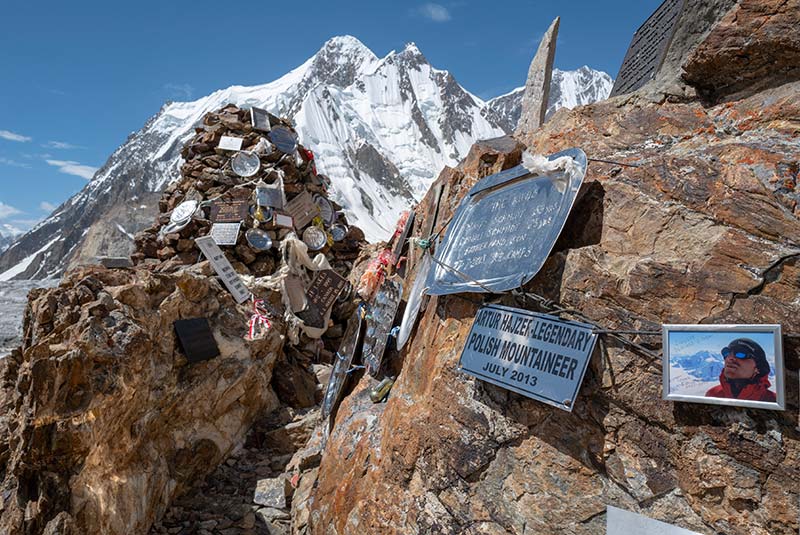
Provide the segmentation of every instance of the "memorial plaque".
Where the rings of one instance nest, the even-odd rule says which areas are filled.
[[[327,235],[321,228],[314,226],[310,226],[302,233],[302,240],[307,246],[310,251],[317,251],[323,249],[327,244]]]
[[[238,175],[245,178],[253,176],[260,170],[261,164],[259,156],[253,152],[247,151],[242,151],[235,154],[231,160],[231,169]]]
[[[254,249],[260,251],[265,251],[271,249],[273,246],[273,240],[267,232],[259,229],[248,229],[245,234],[246,242]]]
[[[223,150],[227,150],[236,151],[241,150],[243,142],[243,138],[241,138],[230,136],[222,136],[219,142],[218,148]]]
[[[332,415],[338,405],[344,385],[348,376],[347,373],[355,356],[357,355],[363,332],[363,304],[358,307],[349,320],[339,348],[335,355],[333,367],[323,400],[321,410],[321,416],[323,420]]]
[[[287,203],[286,210],[293,219],[295,227],[300,230],[307,226],[313,219],[319,215],[319,208],[315,203],[313,197],[308,191],[304,190]]]
[[[286,154],[292,154],[296,152],[298,139],[296,134],[292,130],[285,126],[277,126],[272,129],[268,135],[271,142],[282,152]]]
[[[111,269],[127,268],[134,267],[130,257],[111,257],[103,256],[98,258],[98,260],[103,267]]]
[[[597,337],[591,325],[563,320],[557,317],[499,305],[487,305],[478,310],[459,361],[459,369],[478,378],[567,411],[572,411]]]
[[[242,199],[220,200],[213,201],[210,208],[210,221],[222,223],[239,222],[245,219],[249,210],[249,201],[243,197]]]
[[[335,222],[336,214],[333,206],[328,199],[323,196],[315,193],[313,196],[314,201],[318,208],[321,217],[326,225],[329,226]]]
[[[272,208],[283,209],[285,205],[285,198],[283,178],[279,177],[275,183],[269,185],[262,183],[257,186],[256,191],[256,199],[259,205],[263,206],[267,206]]]
[[[264,132],[270,132],[271,128],[269,117],[269,113],[265,110],[253,106],[250,110],[251,122],[253,129],[258,130]]]
[[[565,156],[573,159],[577,171],[570,174],[561,170],[544,175],[534,175],[521,165],[483,179],[473,186],[458,206],[442,243],[435,253],[436,264],[431,268],[426,285],[430,296],[464,292],[501,292],[522,286],[537,273],[547,258],[561,231],[573,204],[586,171],[586,156],[581,149],[570,149],[550,156],[550,161]]]
[[[371,304],[370,313],[367,319],[363,352],[363,361],[369,375],[375,376],[379,371],[388,339],[402,294],[402,281],[386,278],[377,292]]]
[[[293,228],[294,224],[293,218],[287,215],[275,212],[273,215],[273,222],[275,226],[289,228]]]
[[[209,234],[217,245],[236,245],[241,225],[241,221],[234,223],[214,223],[212,226]]]
[[[178,344],[181,350],[186,356],[190,363],[195,363],[211,359],[219,355],[220,353],[212,332],[206,318],[196,318],[192,319],[177,320],[173,323],[177,336]]]
[[[612,97],[637,90],[655,77],[660,69],[670,45],[679,21],[685,6],[685,0],[665,0],[634,34],[619,71],[610,95]]]
[[[426,253],[421,261],[413,284],[409,294],[408,300],[401,323],[397,339],[397,346],[398,350],[402,349],[410,336],[415,324],[422,303],[426,279],[432,263],[430,254]]]
[[[199,203],[194,200],[181,202],[174,208],[170,216],[170,221],[173,223],[179,224],[187,221],[191,219],[193,215],[197,210]]]
[[[347,280],[331,269],[316,271],[309,288],[306,293],[306,299],[307,305],[305,309],[296,314],[306,325],[317,328],[321,328],[325,327],[324,316],[334,303],[339,295],[345,288],[347,284]]]
[[[606,535],[700,535],[699,533],[675,526],[611,506],[607,506],[606,529]]]
[[[242,303],[251,297],[251,292],[245,287],[238,274],[233,268],[227,258],[211,236],[196,238],[195,242],[203,254],[209,261],[215,271],[234,298],[237,303]]]

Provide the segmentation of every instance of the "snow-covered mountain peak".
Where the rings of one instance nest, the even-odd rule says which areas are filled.
[[[316,82],[334,85],[338,87],[346,87],[352,84],[357,77],[371,71],[378,59],[375,54],[355,37],[346,35],[330,38],[314,56],[309,70],[305,73],[305,77],[313,77]]]

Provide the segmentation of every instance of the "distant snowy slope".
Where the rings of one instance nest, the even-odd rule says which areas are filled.
[[[232,102],[243,107],[259,106],[295,122],[301,143],[315,152],[318,169],[332,178],[334,198],[346,209],[349,219],[362,228],[371,241],[387,238],[401,212],[420,197],[445,165],[456,166],[476,140],[500,136],[510,131],[485,103],[462,88],[449,72],[432,67],[414,43],[380,58],[352,36],[330,38],[315,55],[295,69],[271,83],[252,87],[232,86],[191,102],[170,102],[116,150],[87,186],[0,256],[0,274],[14,273],[14,278],[44,278],[61,274],[67,267],[105,255],[128,255],[132,248],[131,235],[153,222],[161,189],[179,176],[181,149],[205,114]],[[569,90],[581,104],[588,95],[576,88]]]

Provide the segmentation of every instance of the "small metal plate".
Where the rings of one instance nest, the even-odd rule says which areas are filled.
[[[321,416],[323,420],[328,418],[336,409],[340,400],[342,391],[347,378],[347,373],[355,356],[357,356],[363,332],[362,309],[360,305],[349,319],[339,348],[335,355],[333,367],[322,403]]]
[[[255,153],[247,151],[241,151],[234,155],[231,161],[231,169],[238,175],[245,178],[253,176],[260,170],[261,164],[259,157]]]
[[[296,134],[292,130],[285,126],[277,126],[272,128],[268,136],[271,142],[282,152],[286,154],[293,154],[297,149],[298,139]]]
[[[190,219],[196,211],[198,207],[198,202],[193,200],[181,202],[174,208],[170,216],[170,221],[173,223],[181,223]]]
[[[243,142],[243,138],[236,137],[230,136],[222,136],[219,142],[218,148],[224,150],[228,150],[237,151],[241,149]]]
[[[220,352],[210,327],[206,318],[194,318],[190,319],[177,320],[173,323],[178,342],[180,348],[187,358],[190,363],[195,363],[204,361],[218,356]]]
[[[423,299],[425,284],[432,262],[430,254],[426,252],[421,261],[408,297],[408,301],[402,319],[397,339],[397,346],[398,350],[402,349],[410,336],[415,324],[421,305]]]
[[[259,229],[248,229],[245,234],[245,237],[249,245],[253,248],[259,251],[265,251],[271,249],[273,246],[273,241],[267,232]]]
[[[265,110],[255,107],[250,108],[251,122],[253,129],[258,130],[264,132],[269,132],[271,129],[269,117],[269,113]]]

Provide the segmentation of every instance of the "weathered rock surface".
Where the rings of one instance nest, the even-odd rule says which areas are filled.
[[[279,328],[254,341],[243,341],[243,328],[249,317],[247,306],[237,304],[212,276],[207,262],[171,275],[141,269],[129,270],[83,269],[70,272],[58,288],[37,291],[30,307],[31,321],[26,323],[24,352],[12,354],[15,367],[10,403],[9,434],[2,437],[9,453],[3,464],[3,509],[0,527],[2,533],[42,533],[60,522],[74,527],[74,533],[142,533],[162,514],[170,500],[215,467],[242,440],[255,418],[279,404],[270,386],[273,365],[283,347]],[[190,317],[207,317],[222,355],[205,362],[189,364],[176,345],[171,322]]]
[[[800,433],[797,428],[799,347],[797,338],[784,337],[787,410],[782,412],[662,401],[662,362],[605,336],[596,349],[572,414],[473,379],[455,368],[482,295],[432,297],[397,365],[401,370],[386,404],[372,404],[367,394],[375,379],[363,377],[340,407],[319,468],[317,487],[310,495],[308,533],[598,534],[604,531],[606,505],[610,504],[705,534],[786,535],[797,533],[800,496]],[[657,330],[661,323],[780,323],[786,333],[800,333],[800,208],[796,189],[800,164],[800,82],[775,87],[726,104],[706,108],[699,102],[657,104],[631,95],[555,115],[543,128],[520,140],[537,153],[548,154],[570,147],[582,147],[590,157],[624,162],[638,167],[591,162],[582,191],[552,255],[527,289],[580,311],[607,328]],[[507,142],[477,144],[458,169],[446,169],[438,179],[446,185],[438,219],[445,222],[467,189],[480,178],[520,163],[520,147]],[[660,337],[642,336],[635,340],[658,353]],[[535,304],[504,296],[499,302],[536,310]],[[434,196],[430,192],[417,211],[422,218]]]
[[[555,18],[542,38],[536,53],[529,67],[528,76],[522,97],[520,118],[515,133],[524,135],[538,128],[544,123],[548,105],[551,82],[560,17]]]

